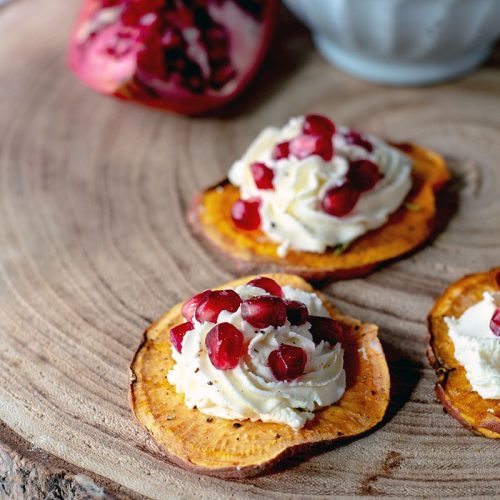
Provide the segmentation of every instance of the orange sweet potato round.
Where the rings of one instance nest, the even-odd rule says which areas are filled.
[[[431,311],[428,319],[430,335],[427,350],[428,357],[438,376],[438,381],[436,385],[436,393],[446,410],[463,425],[474,432],[492,438],[500,438],[500,399],[483,399],[477,392],[473,390],[466,376],[465,370],[454,357],[454,347],[453,342],[448,333],[448,327],[443,318],[447,316],[459,317],[467,309],[482,299],[484,291],[498,291],[498,286],[495,280],[496,274],[500,271],[500,267],[491,271],[467,276],[450,286],[438,300]]]
[[[397,146],[412,158],[414,164],[413,173],[413,187],[402,207],[392,215],[384,226],[370,232],[356,240],[343,252],[333,249],[321,254],[317,253],[290,250],[285,257],[278,257],[277,252],[278,245],[268,239],[261,230],[243,231],[236,228],[231,219],[230,213],[232,205],[239,197],[239,189],[226,181],[204,191],[195,197],[188,212],[188,219],[195,233],[201,237],[208,245],[224,255],[226,261],[230,261],[238,271],[244,273],[268,271],[291,272],[313,281],[350,278],[366,275],[382,263],[400,256],[417,247],[428,239],[434,227],[436,212],[435,194],[451,177],[442,157],[435,153],[414,145],[406,144]]]
[[[330,314],[344,323],[345,332],[341,341],[344,352],[347,387],[342,399],[331,406],[318,410],[314,419],[296,432],[287,425],[245,420],[240,422],[217,418],[211,418],[197,410],[186,408],[182,394],[178,394],[166,379],[166,375],[173,365],[169,335],[170,328],[182,322],[181,313],[181,303],[175,306],[147,329],[141,345],[136,353],[131,365],[130,400],[136,418],[149,432],[164,451],[170,460],[185,468],[220,477],[241,477],[254,475],[263,472],[281,459],[317,445],[327,445],[337,440],[356,436],[370,429],[382,420],[389,402],[390,380],[386,360],[374,325],[364,324],[340,314],[320,295]],[[306,282],[297,276],[275,274],[269,276],[282,285],[286,284],[309,291],[313,290]],[[247,282],[254,277],[247,277],[224,285],[220,288],[234,287]]]

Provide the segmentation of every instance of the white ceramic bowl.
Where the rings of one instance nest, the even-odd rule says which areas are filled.
[[[379,83],[397,85],[417,85],[434,83],[450,79],[471,71],[486,59],[494,42],[500,35],[500,0],[283,0],[291,11],[311,29],[317,48],[326,59],[340,68],[356,76]]]

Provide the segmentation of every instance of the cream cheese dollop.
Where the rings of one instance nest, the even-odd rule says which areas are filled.
[[[339,400],[345,392],[346,378],[343,366],[343,351],[339,343],[333,346],[323,340],[316,345],[309,330],[310,322],[296,327],[287,321],[283,326],[275,328],[271,326],[261,330],[256,329],[241,317],[241,307],[233,313],[222,311],[216,321],[230,323],[241,331],[248,345],[247,353],[240,360],[235,369],[219,370],[212,365],[205,347],[205,337],[214,325],[211,321],[200,323],[193,319],[194,328],[186,333],[182,342],[182,353],[172,350],[175,365],[168,374],[168,381],[176,387],[177,392],[184,394],[185,404],[190,408],[196,408],[207,415],[228,419],[247,419],[286,424],[296,430],[304,426],[307,421],[314,418],[314,411],[321,407],[328,406]],[[267,362],[270,353],[282,344],[294,345],[306,351],[307,361],[303,375],[289,382],[280,382],[275,379]],[[287,286],[282,288],[286,299],[297,300],[305,304],[310,315],[329,317],[328,313],[317,295]],[[245,284],[234,289],[243,300],[253,296],[268,294],[265,290]]]
[[[445,321],[448,327],[450,336],[453,342],[455,350],[454,354],[456,359],[465,369],[467,378],[473,389],[482,397],[486,399],[500,399],[500,338],[493,334],[490,328],[490,321],[497,307],[500,307],[500,293],[485,292],[482,300],[467,309],[459,318],[445,317]]]
[[[329,162],[316,155],[301,160],[292,156],[277,160],[272,158],[273,149],[278,144],[296,137],[302,133],[304,117],[291,118],[283,128],[267,127],[260,133],[241,158],[232,165],[228,175],[230,182],[239,188],[242,200],[257,197],[261,198],[260,213],[262,230],[271,240],[279,244],[278,255],[284,256],[289,248],[297,250],[323,253],[329,247],[347,243],[386,223],[390,214],[400,207],[411,188],[411,160],[400,151],[374,136],[364,134],[373,146],[373,151],[369,152],[358,145],[348,144],[344,135],[350,131],[347,127],[337,125],[337,131],[332,138],[335,154]],[[377,164],[383,177],[372,190],[363,193],[352,212],[342,218],[327,214],[321,209],[320,202],[328,190],[345,182],[350,160],[367,159]],[[273,190],[257,189],[249,166],[255,162],[262,162],[274,170]]]

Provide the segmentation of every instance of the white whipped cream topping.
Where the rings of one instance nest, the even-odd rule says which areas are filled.
[[[230,419],[273,422],[286,424],[297,430],[314,417],[314,410],[332,404],[340,399],[344,393],[346,384],[345,372],[343,368],[343,351],[339,343],[333,346],[323,341],[316,346],[309,331],[310,323],[298,326],[291,325],[287,320],[284,326],[276,328],[271,326],[259,331],[242,319],[240,308],[235,312],[221,311],[217,323],[229,322],[242,332],[249,350],[241,359],[237,367],[230,370],[218,370],[212,364],[205,348],[205,337],[215,324],[210,322],[199,323],[193,319],[194,329],[185,334],[182,345],[182,354],[172,349],[175,365],[168,374],[168,380],[185,398],[185,403],[190,409],[195,407],[207,415]],[[277,382],[267,364],[269,354],[283,343],[300,347],[307,353],[307,361],[303,375],[289,382]],[[311,315],[329,317],[328,313],[317,295],[286,286],[282,288],[286,298],[303,302]],[[256,287],[246,285],[234,288],[243,300],[256,295],[267,295],[266,291]]]
[[[298,250],[323,253],[328,247],[346,243],[386,223],[389,215],[398,209],[411,188],[411,160],[401,152],[374,136],[365,134],[366,138],[373,144],[373,152],[369,152],[360,146],[347,144],[343,134],[349,131],[348,127],[337,126],[337,133],[333,136],[334,154],[332,160],[326,161],[316,155],[300,160],[292,156],[278,160],[272,159],[272,152],[276,144],[289,140],[301,134],[304,117],[291,118],[283,128],[267,127],[260,133],[241,158],[232,165],[228,175],[230,182],[240,188],[242,198],[260,197],[262,201],[260,208],[262,230],[274,241],[280,244],[278,254],[283,257],[289,248]],[[363,193],[352,212],[341,218],[324,213],[319,204],[328,189],[345,183],[349,160],[367,159],[376,163],[384,176],[371,191]],[[249,166],[255,162],[262,162],[274,170],[274,190],[259,190],[256,186]]]
[[[488,399],[500,399],[500,338],[494,335],[490,328],[490,321],[497,307],[500,307],[500,293],[493,293],[485,292],[482,300],[469,308],[458,318],[446,317],[445,321],[449,329],[449,334],[454,344],[455,350],[454,356],[465,369],[467,378],[473,389],[478,392],[481,397]]]

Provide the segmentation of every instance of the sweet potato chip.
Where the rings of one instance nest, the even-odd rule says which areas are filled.
[[[365,324],[340,314],[319,294],[332,317],[341,320],[345,327],[344,337],[340,339],[344,352],[347,387],[342,399],[331,406],[318,410],[314,419],[297,432],[287,425],[246,420],[238,421],[209,417],[197,410],[186,408],[184,399],[166,379],[166,375],[173,365],[169,335],[170,328],[182,322],[180,304],[174,307],[148,328],[131,365],[130,399],[136,418],[149,432],[171,460],[183,467],[200,472],[221,477],[239,477],[255,475],[267,469],[283,458],[317,445],[324,445],[361,434],[379,423],[385,414],[389,399],[390,381],[387,363],[377,336],[377,326]],[[304,281],[297,276],[275,274],[269,276],[282,285],[288,285],[308,291],[314,290]],[[220,288],[234,287],[247,282],[254,277],[247,277],[224,285]]]
[[[443,318],[448,316],[457,317],[462,315],[465,310],[481,300],[485,291],[499,291],[495,278],[500,268],[487,272],[467,276],[450,286],[438,300],[431,311],[428,319],[429,323],[430,336],[427,351],[428,357],[438,376],[438,381],[436,385],[436,393],[446,410],[463,425],[474,432],[492,438],[500,438],[500,399],[484,399],[477,392],[473,390],[466,376],[465,368],[454,358],[454,344],[448,333],[448,327]]]
[[[188,219],[194,231],[210,246],[223,254],[234,266],[240,272],[280,271],[293,273],[314,281],[329,279],[341,279],[365,275],[384,262],[400,256],[417,247],[428,239],[433,230],[436,212],[435,192],[449,180],[450,175],[443,158],[435,153],[414,145],[404,144],[397,146],[411,157],[414,163],[413,174],[413,187],[401,208],[391,216],[385,225],[357,239],[342,253],[337,249],[330,249],[324,254],[290,250],[285,257],[278,257],[277,252],[278,245],[268,239],[261,230],[249,231],[238,230],[232,222],[230,214],[232,205],[239,197],[239,189],[226,181],[208,189],[195,197],[188,213]]]

